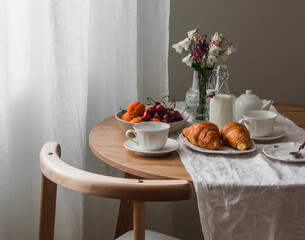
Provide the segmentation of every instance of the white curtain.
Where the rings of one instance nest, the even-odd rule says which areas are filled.
[[[146,97],[159,99],[168,93],[167,58],[168,53],[169,1],[160,0],[156,1],[144,0],[91,0],[89,46],[88,122],[87,126],[88,134],[94,125],[109,116],[113,115],[118,112],[120,107],[127,108],[128,104],[137,100],[147,103]],[[119,202],[107,199],[101,199],[85,195],[84,202],[84,236],[91,240],[104,239],[113,239]],[[166,203],[148,205],[147,212],[147,227],[153,229],[164,232],[171,233],[171,207]],[[87,153],[86,168],[87,170],[115,176],[123,176],[121,172],[115,170],[94,156],[90,150]]]
[[[169,1],[105,0],[68,0],[64,1],[16,0],[0,0],[0,239],[37,239],[40,189],[39,150],[45,141],[58,141],[62,146],[64,160],[75,167],[86,168],[97,172],[118,174],[92,155],[88,147],[88,135],[91,128],[98,122],[135,100],[143,100],[147,97],[159,98],[168,92],[167,63],[168,39]],[[105,212],[98,213],[94,205],[90,205],[91,197],[87,208],[83,195],[63,188],[58,188],[55,239],[111,239],[114,227],[107,229],[101,224],[108,222]],[[117,217],[113,200],[106,202],[109,216]],[[87,223],[97,219],[102,221],[90,228]],[[89,230],[99,234],[88,237]],[[99,232],[102,227],[103,233]]]

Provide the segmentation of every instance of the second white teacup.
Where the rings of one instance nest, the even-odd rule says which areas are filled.
[[[154,122],[141,122],[143,123],[138,123],[133,126],[134,130],[127,130],[126,133],[126,137],[130,140],[138,144],[141,149],[153,151],[162,149],[165,145],[167,141],[170,125],[166,123]],[[131,133],[135,135],[136,139],[130,137]]]
[[[246,126],[249,131],[251,136],[256,137],[264,137],[268,136],[272,133],[277,115],[276,113],[270,111],[260,110],[252,110],[246,112],[242,114],[243,118],[239,122]]]

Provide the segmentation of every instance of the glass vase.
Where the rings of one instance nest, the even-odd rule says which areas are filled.
[[[193,81],[192,85],[189,89],[186,94],[185,101],[187,109],[187,113],[191,116],[194,122],[208,121],[209,119],[209,100],[206,96],[206,91],[208,83],[208,81],[211,75],[213,70],[205,69],[206,70],[198,71],[194,71],[193,77]]]
[[[187,108],[186,110],[189,115],[194,119],[196,118],[197,114],[197,109],[199,105],[199,73],[198,71],[194,71],[193,76],[193,80],[192,85],[186,93],[185,99],[185,103]]]
[[[199,102],[197,110],[197,114],[195,120],[199,122],[202,121],[209,121],[209,99],[206,95],[206,92],[208,84],[209,79],[213,71],[214,70],[207,69],[203,69],[205,70],[200,71],[198,84],[199,88]]]

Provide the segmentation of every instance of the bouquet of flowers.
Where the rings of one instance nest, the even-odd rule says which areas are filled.
[[[196,29],[188,32],[188,37],[183,40],[172,46],[179,54],[185,52],[189,54],[181,60],[183,62],[197,71],[202,71],[205,69],[214,69],[215,65],[220,57],[225,60],[233,53],[237,51],[233,44],[229,43],[222,33],[215,32],[209,41],[206,34],[200,34],[197,27]]]
[[[199,72],[199,106],[197,110],[197,114],[202,116],[196,119],[203,120],[207,119],[203,115],[208,113],[205,113],[206,103],[206,86],[216,64],[219,58],[226,60],[233,53],[237,51],[233,44],[228,42],[228,40],[224,37],[222,33],[215,32],[209,40],[206,34],[199,34],[199,26],[197,28],[188,32],[188,37],[183,40],[171,46],[179,53],[185,53],[188,55],[182,59],[182,62],[195,69],[194,70]]]

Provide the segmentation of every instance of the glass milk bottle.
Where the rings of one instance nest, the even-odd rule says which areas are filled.
[[[233,121],[233,103],[235,96],[231,95],[228,87],[228,82],[229,74],[227,65],[219,65],[215,71],[214,69],[214,74],[216,71],[216,76],[210,78],[209,88],[212,89],[215,85],[214,92],[216,95],[210,97],[210,104],[209,121],[217,125],[220,130],[224,125],[225,125]]]

